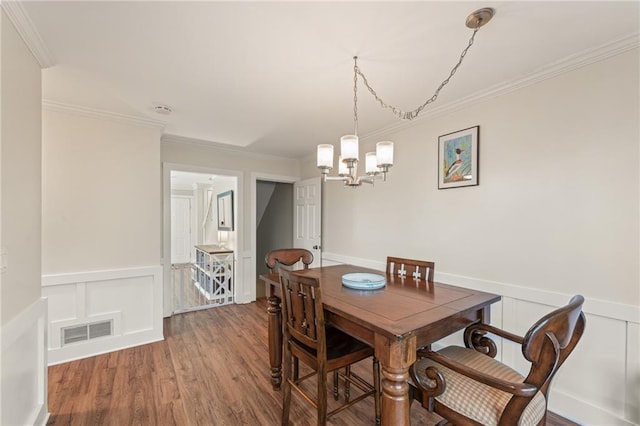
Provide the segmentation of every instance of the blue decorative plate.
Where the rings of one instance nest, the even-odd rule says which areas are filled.
[[[384,276],[376,274],[368,273],[351,273],[342,275],[342,284],[346,287],[353,289],[362,290],[373,290],[383,288],[386,284],[386,280]]]

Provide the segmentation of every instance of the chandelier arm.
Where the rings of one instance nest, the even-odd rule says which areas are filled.
[[[406,112],[397,107],[386,103],[376,92],[371,86],[365,76],[357,65],[357,62],[354,66],[356,77],[359,75],[362,79],[365,86],[374,97],[380,104],[384,108],[390,109],[393,113],[395,115],[401,119],[407,120],[411,120],[417,117],[425,107],[436,100],[443,87],[448,83],[462,63],[468,51],[473,44],[476,34],[481,26],[477,26],[474,30],[472,35],[467,45],[461,53],[459,60],[451,70],[447,78],[443,80],[434,93],[429,99],[417,108],[411,111]]]

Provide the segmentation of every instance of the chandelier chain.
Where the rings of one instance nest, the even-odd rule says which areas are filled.
[[[358,120],[357,99],[357,79],[358,75],[357,56],[355,56],[354,59],[354,135],[357,136],[358,134]]]
[[[437,88],[431,98],[412,111],[408,111],[406,112],[395,106],[388,104],[382,99],[370,85],[367,79],[358,66],[356,61],[354,68],[355,73],[354,80],[357,85],[357,75],[361,76],[366,87],[383,108],[391,109],[392,113],[401,119],[407,120],[411,120],[417,117],[425,107],[436,100],[441,90],[450,80],[454,75],[466,56],[467,52],[474,42],[475,36],[481,26],[477,26],[474,30],[472,35],[466,47],[461,53],[459,60],[450,72],[448,76]],[[356,129],[357,131],[357,108],[355,105],[357,98],[355,94],[357,87],[354,87],[354,112],[355,113]]]

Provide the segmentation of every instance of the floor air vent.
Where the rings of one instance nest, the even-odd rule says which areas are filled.
[[[111,336],[112,334],[112,320],[111,320],[97,322],[67,327],[62,328],[62,345],[65,345],[82,341],[90,340],[98,337]]]

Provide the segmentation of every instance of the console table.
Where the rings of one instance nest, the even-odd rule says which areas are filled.
[[[207,300],[209,304],[222,305],[233,303],[234,259],[234,251],[228,248],[224,248],[216,245],[195,245],[196,262],[193,265],[192,271],[194,284],[200,292]]]

